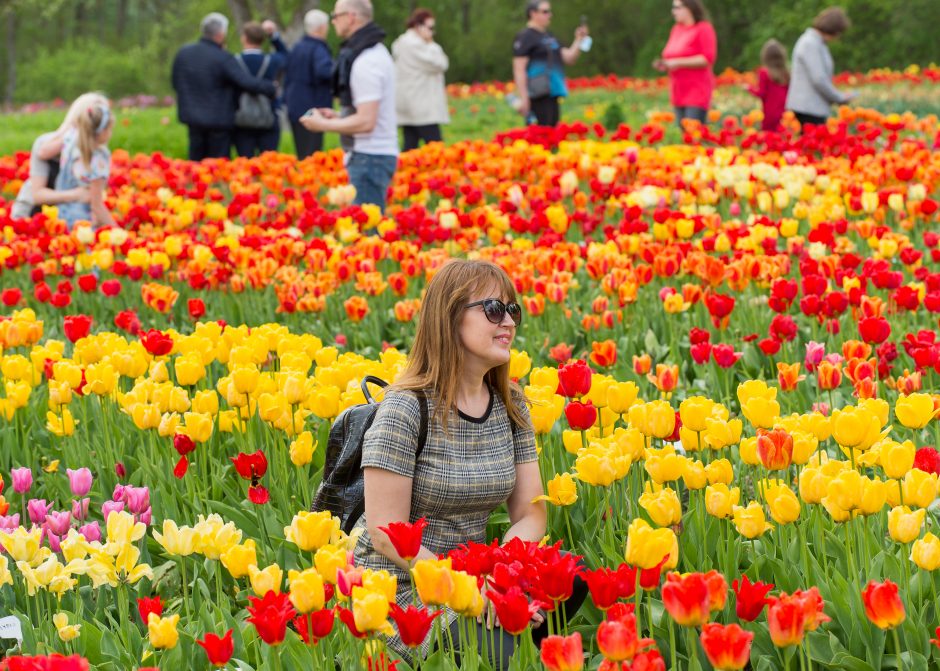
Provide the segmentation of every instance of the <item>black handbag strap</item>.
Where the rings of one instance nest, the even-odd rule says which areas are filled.
[[[429,426],[429,405],[427,396],[424,390],[414,390],[415,395],[419,401],[419,408],[420,416],[418,442],[415,456],[416,460],[420,455],[425,445],[427,438]],[[369,389],[369,385],[372,384],[384,389],[388,387],[388,383],[384,380],[376,376],[368,375],[363,377],[360,386],[367,403],[371,404],[376,402]]]

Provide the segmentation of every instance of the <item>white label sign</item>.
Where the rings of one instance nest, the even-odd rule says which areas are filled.
[[[18,643],[22,643],[23,639],[22,628],[20,620],[14,616],[9,616],[7,617],[0,618],[0,639],[14,639],[18,641]]]

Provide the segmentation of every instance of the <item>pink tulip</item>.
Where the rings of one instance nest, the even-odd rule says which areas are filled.
[[[805,364],[808,371],[813,372],[821,361],[825,355],[825,344],[814,341],[811,341],[806,344]]]
[[[71,515],[69,511],[53,511],[48,513],[44,523],[47,529],[58,536],[62,536],[67,533],[71,522]]]
[[[13,531],[20,526],[20,513],[7,516],[0,516],[0,530],[9,531]]]
[[[123,501],[107,501],[102,504],[102,514],[105,521],[106,521],[112,512],[123,512],[125,505]]]
[[[15,468],[11,470],[11,476],[13,488],[16,493],[21,494],[27,492],[31,488],[33,481],[33,476],[30,468],[26,467],[22,467],[20,468]]]
[[[43,528],[43,534],[51,550],[55,553],[61,552],[61,538],[46,527]]]
[[[124,492],[124,499],[130,512],[136,515],[143,513],[150,505],[149,487],[135,487],[127,486]]]
[[[30,499],[27,504],[27,511],[30,519],[33,524],[39,525],[43,524],[47,516],[53,505],[52,501],[48,503],[43,499]]]
[[[88,542],[100,541],[102,536],[100,527],[98,521],[94,521],[79,528],[78,531]]]
[[[88,468],[84,467],[76,470],[67,469],[71,492],[75,497],[83,497],[90,491],[93,480],[92,472]]]
[[[72,501],[72,516],[77,520],[83,520],[87,518],[90,504],[90,498],[77,499]]]
[[[137,521],[141,522],[147,525],[150,525],[152,521],[152,508],[148,506],[142,513],[138,516]]]

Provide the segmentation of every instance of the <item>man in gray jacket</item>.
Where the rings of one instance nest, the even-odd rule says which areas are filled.
[[[822,11],[814,20],[812,26],[805,31],[795,44],[792,57],[792,68],[786,104],[786,108],[792,111],[801,124],[823,125],[830,114],[832,104],[846,104],[856,96],[855,92],[843,93],[833,86],[834,63],[828,47],[829,42],[839,37],[850,25],[849,19],[840,7],[831,7]]]

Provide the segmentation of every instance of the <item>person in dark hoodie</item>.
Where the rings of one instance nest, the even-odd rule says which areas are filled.
[[[384,44],[385,32],[373,22],[373,9],[370,0],[338,0],[331,17],[335,31],[344,41],[341,45],[334,70],[333,90],[340,103],[339,113],[327,108],[313,108],[301,118],[301,123],[311,132],[339,132],[346,155],[345,160],[350,183],[356,188],[355,204],[376,204],[384,209],[388,189],[396,169],[399,150],[395,105],[395,66],[390,53]]]
[[[306,13],[304,17],[305,36],[291,49],[287,62],[285,81],[285,97],[288,116],[294,139],[297,157],[302,159],[322,149],[324,134],[307,130],[300,122],[301,116],[311,108],[329,108],[332,104],[333,61],[331,51],[325,40],[329,30],[329,15],[317,8]]]
[[[275,89],[274,83],[250,75],[237,62],[234,56],[223,48],[229,22],[223,14],[210,13],[200,22],[201,38],[196,42],[183,46],[176,55],[172,68],[172,85],[177,94],[178,119],[189,128],[189,159],[197,161],[207,158],[226,158],[230,156],[238,94],[243,90],[274,97]]]

